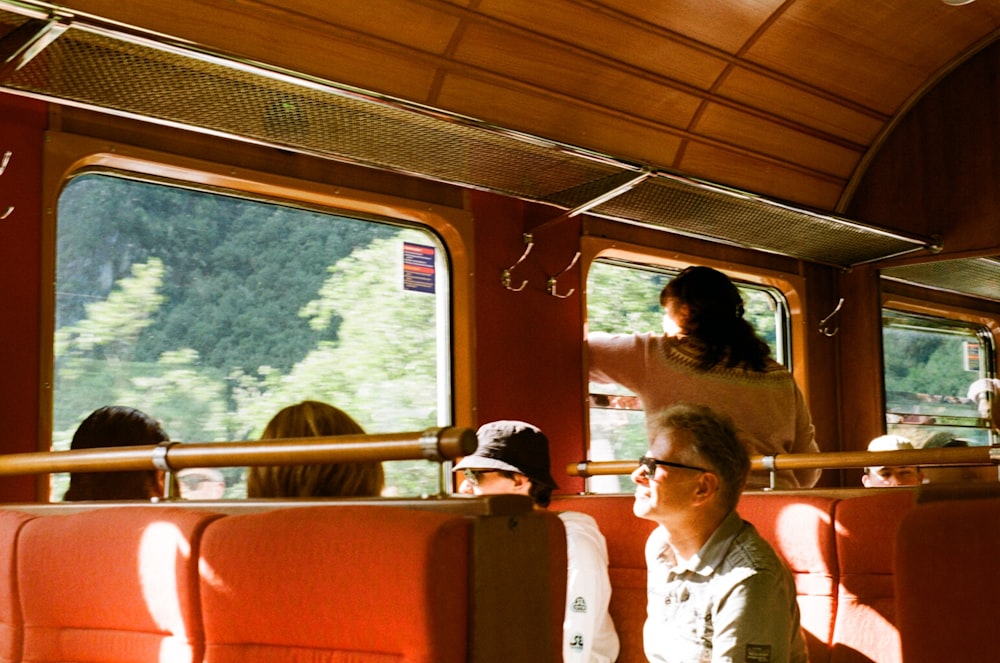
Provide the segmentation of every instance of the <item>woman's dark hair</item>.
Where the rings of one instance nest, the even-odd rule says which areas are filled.
[[[743,364],[755,371],[764,371],[771,351],[766,342],[759,338],[751,324],[744,319],[743,301],[737,288],[726,275],[712,268],[701,266],[693,266],[687,268],[666,284],[660,295],[660,304],[666,307],[668,299],[674,299],[688,307],[689,314],[682,331],[705,346],[700,358],[699,369],[708,370],[724,361],[727,368]]]
[[[105,406],[94,411],[78,426],[71,443],[71,450],[117,447],[155,445],[170,439],[157,421],[141,411],[126,406]],[[66,501],[147,499],[160,496],[162,492],[157,472],[153,470],[141,471],[71,473],[70,486],[62,499]]]

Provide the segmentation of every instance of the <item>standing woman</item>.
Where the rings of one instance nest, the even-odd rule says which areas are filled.
[[[687,267],[664,287],[659,298],[664,310],[664,334],[622,334],[590,333],[588,339],[590,381],[620,384],[639,396],[647,417],[676,403],[702,404],[731,417],[751,454],[818,452],[810,413],[792,375],[770,356],[770,349],[744,317],[743,301],[737,288],[724,273],[704,266]],[[819,478],[820,470],[778,471],[776,481],[778,488],[813,487]],[[765,475],[751,475],[748,487],[763,487],[770,484]]]

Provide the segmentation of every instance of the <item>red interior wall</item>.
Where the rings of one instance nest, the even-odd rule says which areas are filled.
[[[0,224],[0,309],[3,313],[0,349],[0,419],[3,423],[3,433],[0,437],[0,453],[35,452],[38,447],[39,397],[41,384],[39,366],[40,347],[41,219],[42,144],[47,119],[45,103],[0,93],[0,155],[9,150],[12,154],[7,167],[0,179],[0,215],[11,206],[15,208]],[[35,499],[35,482],[33,477],[0,477],[0,501],[31,501]]]
[[[529,283],[519,292],[511,292],[501,284],[501,272],[516,262],[526,248],[521,233],[557,217],[558,211],[479,191],[471,197],[475,228],[475,355],[477,399],[477,425],[499,419],[519,419],[538,425],[550,439],[553,474],[563,493],[583,491],[583,480],[567,476],[565,467],[586,458],[586,437],[584,432],[583,319],[579,264],[558,278],[559,295],[575,289],[572,295],[562,300],[547,293],[546,285],[549,276],[557,274],[570,263],[579,245],[579,225],[575,220],[556,221],[535,233],[535,245],[530,255],[512,272],[512,286],[518,288],[526,278]]]

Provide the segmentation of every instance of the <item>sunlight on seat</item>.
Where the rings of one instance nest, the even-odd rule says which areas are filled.
[[[193,650],[184,620],[184,605],[186,597],[181,594],[191,589],[181,587],[177,569],[191,558],[191,547],[183,534],[174,524],[167,522],[157,522],[149,525],[143,532],[139,547],[138,572],[143,595],[150,615],[166,635],[160,646],[159,663],[191,662],[193,658]]]
[[[796,549],[791,543],[802,540],[804,536],[818,537],[823,533],[828,533],[832,518],[829,513],[811,504],[790,504],[782,508],[776,519],[775,526],[775,535],[781,543],[782,552],[789,563],[795,566],[796,559],[787,559],[788,555],[794,553]],[[803,532],[803,526],[813,526],[813,532]],[[808,550],[815,551],[811,542]]]

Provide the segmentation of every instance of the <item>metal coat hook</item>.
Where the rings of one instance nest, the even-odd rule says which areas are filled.
[[[12,151],[8,150],[4,152],[2,159],[0,159],[0,175],[3,175],[9,163],[12,156]]]
[[[828,337],[831,337],[837,334],[839,330],[839,326],[832,329],[831,330],[828,324],[831,319],[839,313],[844,302],[844,298],[841,297],[837,305],[833,311],[820,322],[819,329],[820,333]]]
[[[528,281],[524,279],[519,287],[512,287],[513,272],[530,254],[534,245],[533,233],[538,232],[564,222],[630,190],[653,175],[653,170],[646,166],[637,173],[629,172],[620,174],[607,178],[603,181],[611,187],[607,191],[560,215],[534,227],[532,233],[523,233],[522,238],[526,247],[519,259],[512,265],[501,272],[501,285],[512,292],[519,292],[527,286]],[[571,288],[565,295],[558,292],[558,278],[568,271],[577,263],[581,255],[578,250],[570,263],[557,274],[548,278],[546,290],[552,296],[562,299],[567,298],[576,291]]]
[[[534,244],[532,233],[523,233],[522,238],[526,247],[519,259],[512,265],[502,271],[501,280],[502,285],[507,289],[513,292],[518,292],[524,289],[529,281],[525,279],[520,286],[516,288],[511,286],[513,270],[525,260],[532,251]]]
[[[550,295],[562,299],[568,298],[570,296],[576,291],[573,287],[566,294],[559,294],[557,291],[557,279],[571,269],[576,264],[582,254],[578,250],[569,264],[557,274],[548,278],[547,285],[547,290]]]

